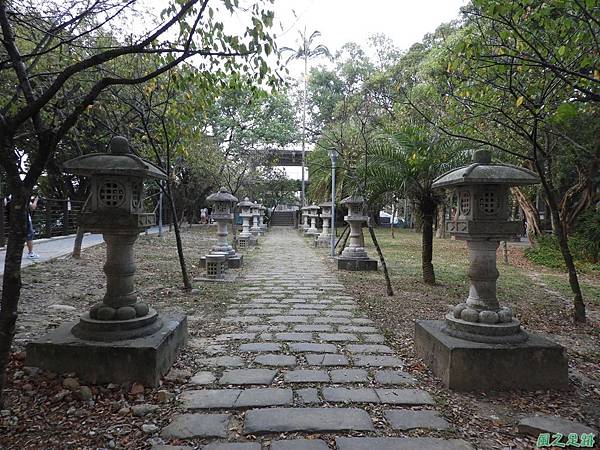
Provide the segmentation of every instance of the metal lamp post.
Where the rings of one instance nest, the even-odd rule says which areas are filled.
[[[338,151],[334,148],[332,148],[329,153],[332,165],[331,184],[331,200],[332,204],[331,213],[331,236],[330,247],[331,256],[334,257],[335,255],[336,229],[336,224],[335,220],[336,214],[335,204],[336,200],[336,164],[338,156]]]

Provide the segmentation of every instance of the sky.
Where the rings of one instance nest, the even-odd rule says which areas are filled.
[[[460,8],[466,4],[466,0],[280,0],[275,0],[274,8],[275,14],[275,27],[273,31],[278,35],[277,42],[279,47],[285,46],[295,48],[299,46],[299,31],[306,31],[309,36],[316,29],[322,34],[316,43],[325,44],[333,55],[347,42],[355,42],[366,48],[368,37],[373,34],[382,33],[388,36],[400,50],[405,50],[422,39],[425,34],[433,31],[442,23],[450,21],[459,17]],[[303,62],[290,62],[288,68],[292,77],[300,78],[303,71]],[[301,169],[297,167],[289,167],[285,169],[289,178],[301,179]],[[311,64],[325,64],[326,59],[316,60]]]

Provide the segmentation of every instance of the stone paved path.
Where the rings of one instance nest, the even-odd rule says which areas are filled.
[[[384,337],[358,306],[333,273],[327,269],[307,240],[291,229],[275,228],[263,237],[235,303],[231,304],[222,323],[227,332],[211,340],[204,350],[206,356],[197,362],[204,368],[192,378],[190,387],[179,396],[184,411],[160,432],[164,442],[177,443],[187,440],[195,446],[202,441],[204,450],[464,450],[473,448],[462,440],[441,437],[451,435],[450,426],[435,410],[435,402],[427,392],[418,388],[414,379],[402,370],[403,363],[385,343]],[[154,449],[193,448],[158,446]]]

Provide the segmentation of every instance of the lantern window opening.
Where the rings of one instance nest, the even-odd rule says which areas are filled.
[[[125,200],[125,194],[126,190],[124,185],[118,181],[114,180],[105,180],[100,186],[98,190],[98,197],[100,204],[106,207],[112,208],[116,208],[121,207]]]
[[[461,215],[466,216],[470,214],[471,210],[471,195],[469,191],[464,191],[460,193],[459,207],[460,213]]]
[[[480,199],[480,209],[484,214],[489,215],[493,215],[497,213],[499,208],[498,207],[499,200],[495,192],[491,191],[485,191]]]

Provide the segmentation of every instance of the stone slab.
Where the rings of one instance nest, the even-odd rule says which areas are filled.
[[[429,450],[473,450],[472,446],[463,440],[457,439],[425,438],[352,438],[338,437],[336,440],[336,446],[337,450]]]
[[[346,350],[351,353],[357,353],[380,354],[392,354],[393,350],[389,347],[385,345],[373,344],[350,344],[345,347]]]
[[[219,384],[241,385],[264,384],[270,384],[278,372],[276,370],[264,369],[238,369],[236,370],[230,370],[225,372],[219,380]]]
[[[411,385],[416,384],[416,380],[411,376],[404,372],[392,370],[383,370],[375,372],[375,382],[379,384],[388,385],[402,385],[406,384]]]
[[[380,401],[378,396],[374,390],[370,388],[357,388],[353,389],[343,388],[322,388],[323,399],[328,402],[364,403],[379,403]]]
[[[213,443],[203,446],[201,450],[261,450],[262,447],[260,443],[255,442],[235,443],[220,443],[216,442],[218,443]]]
[[[368,382],[368,372],[363,369],[339,369],[335,370],[331,370],[330,375],[332,383],[361,383]]]
[[[320,340],[332,342],[351,342],[358,341],[358,337],[354,334],[344,333],[319,333],[318,336]]]
[[[187,342],[187,319],[185,315],[175,314],[161,314],[159,319],[163,321],[163,326],[154,334],[140,338],[108,342],[82,340],[71,334],[71,330],[77,322],[66,323],[27,345],[26,358],[26,366],[32,366],[58,373],[75,372],[81,381],[92,384],[121,383],[139,382],[147,386],[157,386],[162,376],[168,372],[180,349]]]
[[[336,353],[338,350],[336,346],[332,344],[312,343],[294,343],[288,345],[289,349],[294,352],[298,352],[327,353]]]
[[[150,450],[193,450],[193,447],[188,446],[170,445],[153,445]]]
[[[199,371],[189,380],[190,384],[199,385],[206,385],[210,384],[214,382],[216,378],[214,374],[212,372],[204,371]]]
[[[365,431],[374,431],[372,420],[366,411],[355,408],[270,408],[253,410],[246,412],[244,423],[244,433],[248,434],[263,433],[290,432],[298,431],[305,432]]]
[[[340,257],[336,257],[337,268],[338,270],[357,271],[378,271],[378,262],[373,259],[356,259]]]
[[[239,350],[241,352],[272,352],[281,350],[281,344],[273,343],[248,343],[240,345]]]
[[[384,412],[384,416],[392,429],[397,430],[407,430],[419,428],[425,429],[444,430],[449,428],[449,423],[435,411],[424,410],[420,411],[410,410],[405,409],[403,410],[390,410]]]
[[[296,357],[288,355],[270,354],[258,355],[254,360],[255,363],[267,366],[282,367],[292,367],[296,365]]]
[[[284,381],[291,383],[317,383],[328,382],[330,381],[329,376],[326,371],[320,370],[296,370],[287,372],[284,376]]]
[[[300,332],[331,332],[333,329],[333,327],[329,325],[321,325],[316,324],[312,325],[296,325],[294,326],[294,330]]]
[[[161,437],[168,439],[187,439],[199,437],[226,437],[230,415],[226,414],[183,414],[175,416],[174,420],[161,431]]]
[[[418,389],[375,389],[376,392],[381,402],[387,404],[412,405],[433,405],[436,403],[428,392]]]
[[[355,365],[361,367],[401,367],[404,365],[400,359],[393,356],[386,356],[364,355],[359,356],[355,357]]]
[[[275,333],[275,339],[279,341],[310,341],[312,338],[312,333],[287,332],[289,333]]]
[[[306,354],[305,357],[309,365],[320,366],[344,366],[349,364],[348,359],[344,355],[334,354]]]
[[[566,437],[571,433],[581,434],[586,433],[590,433],[595,434],[597,438],[600,438],[598,431],[580,423],[557,416],[543,415],[539,415],[522,418],[518,424],[518,432],[536,437],[541,433],[547,433],[554,434],[559,433]]]
[[[523,389],[529,390],[548,389],[562,389],[568,387],[568,365],[564,347],[539,336],[529,333],[529,339],[521,344],[489,344],[473,342],[455,338],[442,332],[444,321],[422,320],[415,323],[415,351],[449,389],[466,391],[473,390],[500,390]]]
[[[271,445],[270,450],[330,450],[330,448],[324,441],[317,439],[297,439],[293,440],[282,441],[284,440],[273,441]]]
[[[191,410],[204,409],[235,408],[287,405],[293,403],[293,393],[291,389],[269,388],[254,388],[250,389],[230,389],[208,390],[187,391],[182,394],[180,398],[183,402],[184,408]]]
[[[317,389],[313,388],[303,388],[297,390],[296,393],[298,397],[301,404],[318,404],[323,403],[319,397]]]

